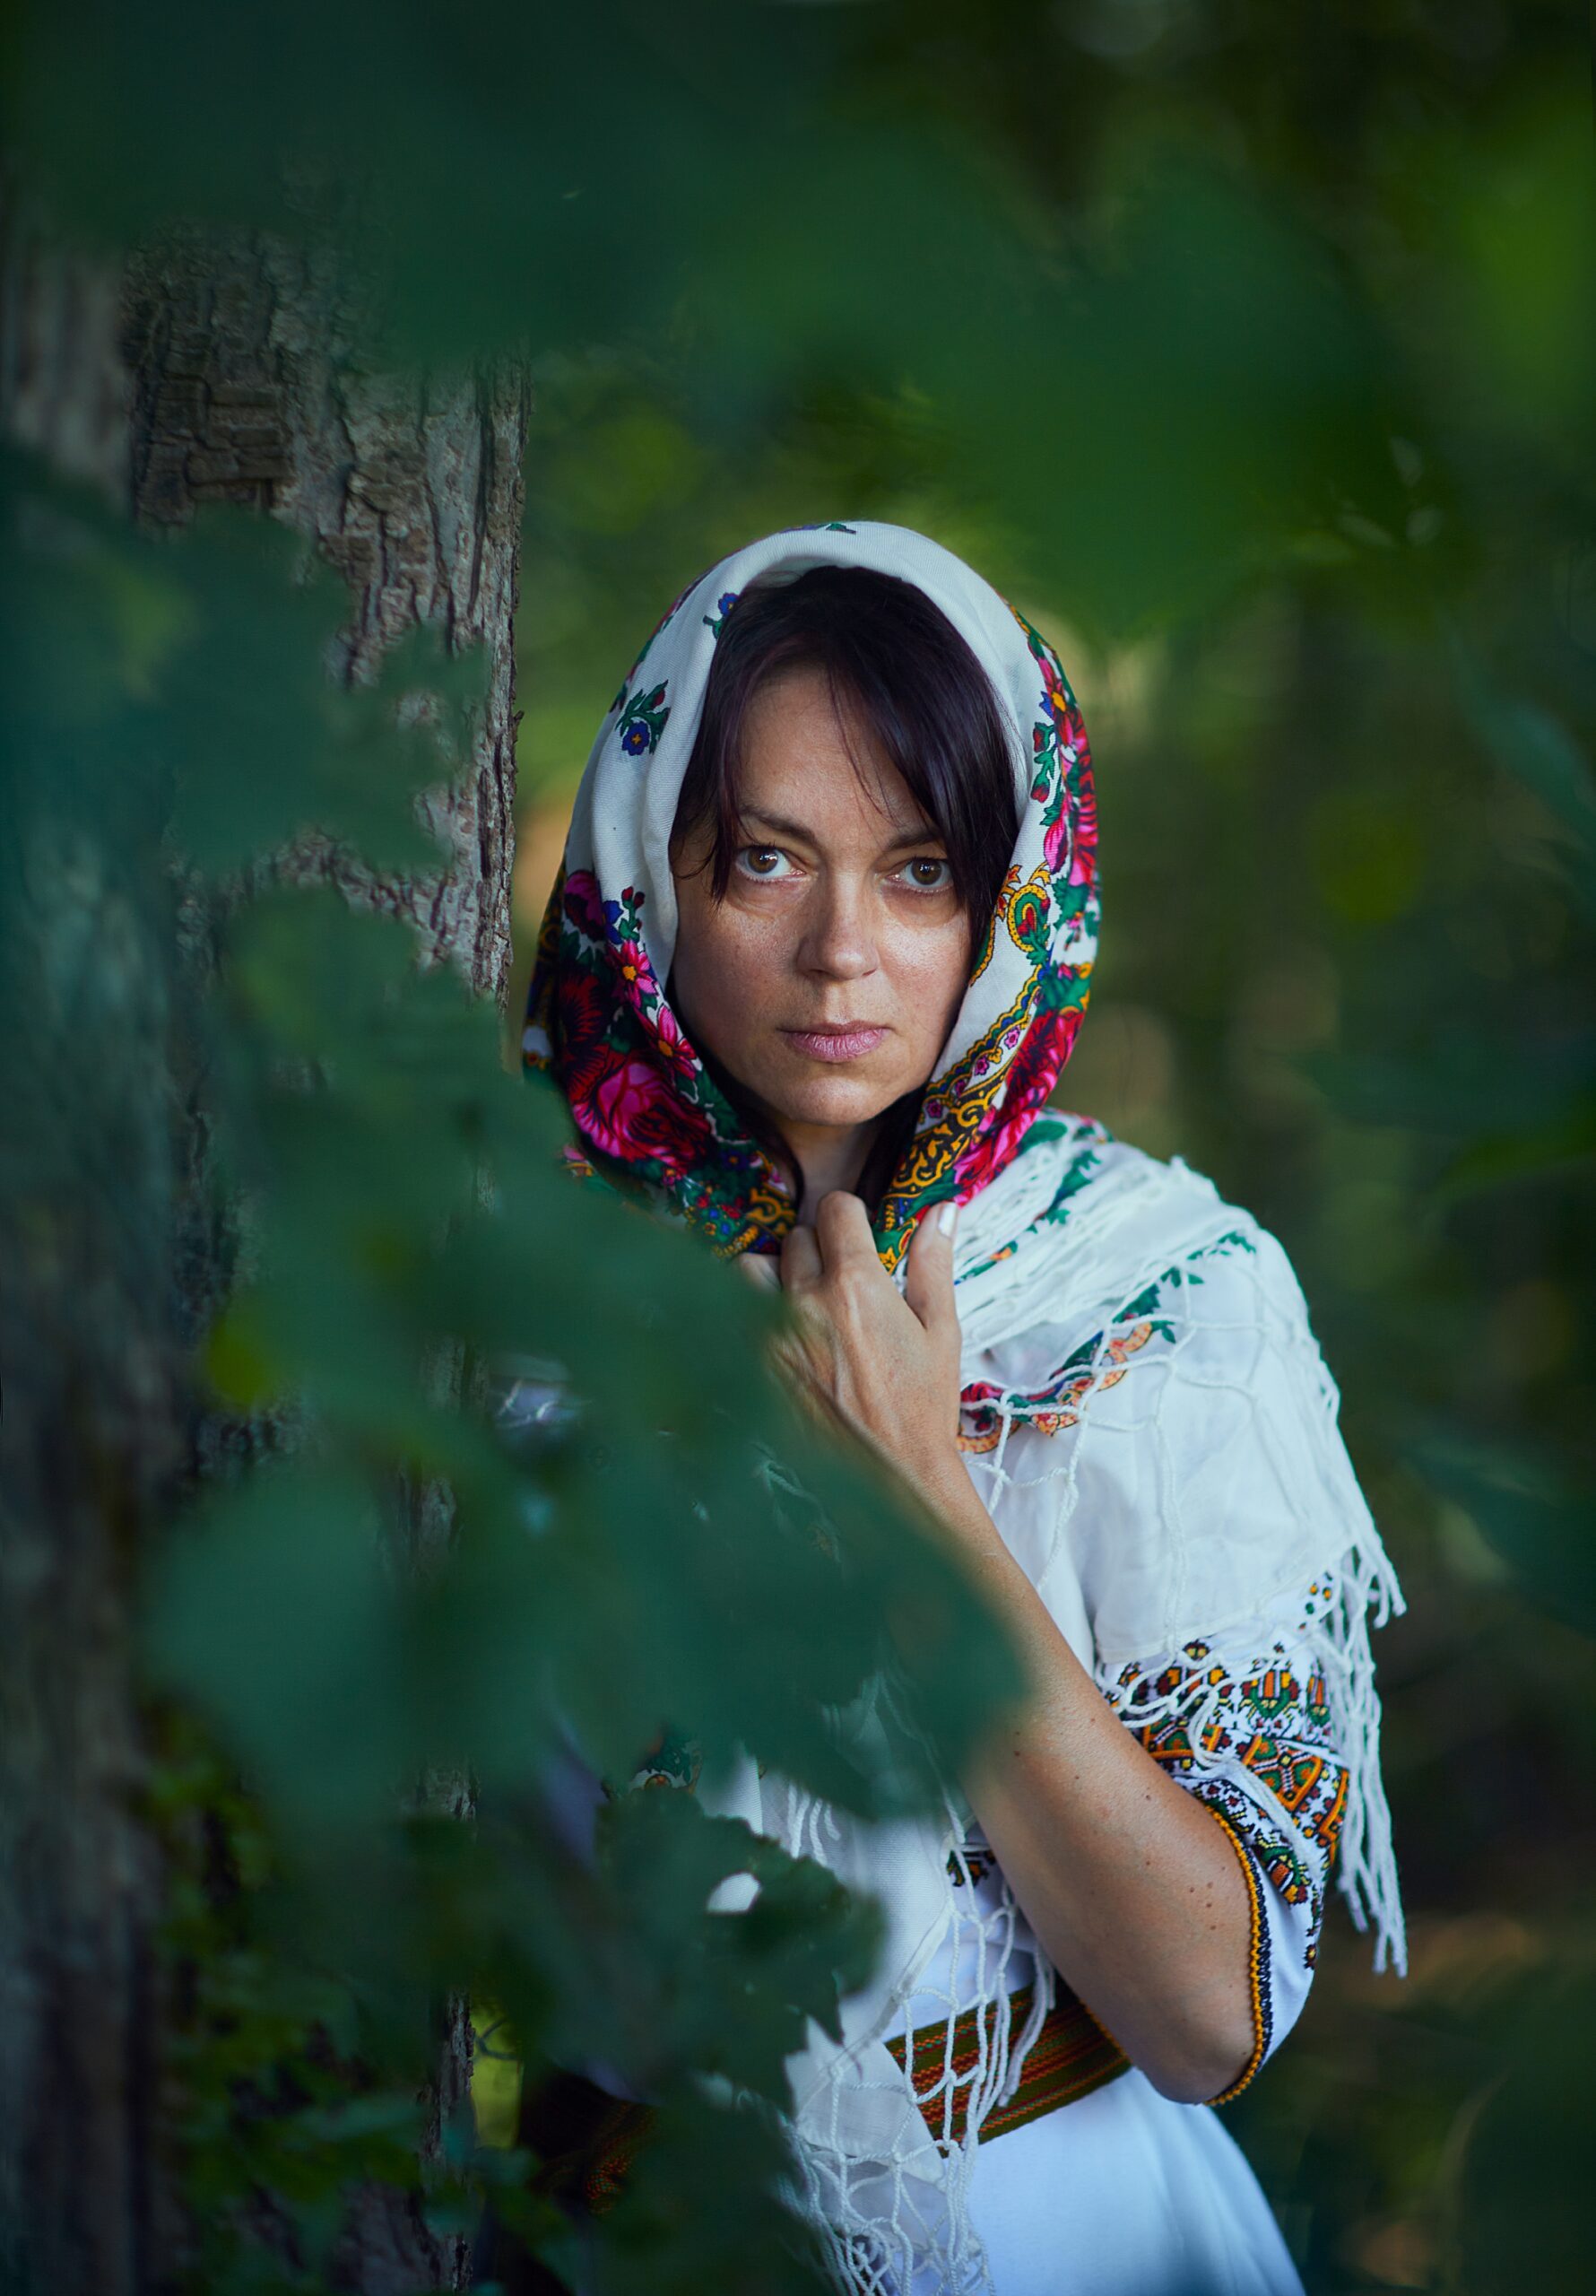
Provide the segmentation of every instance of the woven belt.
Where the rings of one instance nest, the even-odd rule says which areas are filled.
[[[649,2105],[616,2099],[583,2075],[554,2070],[522,2097],[516,2138],[542,2156],[542,2165],[532,2180],[532,2189],[592,2214],[603,2214],[620,2197],[632,2162],[652,2132],[655,2114]]]
[[[1054,2003],[1027,2057],[1017,2089],[1008,2100],[989,2109],[980,2126],[978,2141],[984,2143],[1070,2103],[1112,2081],[1129,2069],[1130,2061],[1076,1996],[1058,1980]],[[977,2019],[985,2016],[989,2040],[996,2019],[996,2004],[965,2011],[952,2022],[951,2040],[945,2022],[920,2028],[910,2038],[910,2079],[930,2134],[941,2144],[961,2144],[965,2135],[970,2092],[979,2063]],[[1009,1996],[1011,2034],[1022,2031],[1035,1992],[1028,1985]],[[906,2041],[901,2035],[886,2042],[900,2066],[905,2063]]]
[[[523,2111],[523,2133],[546,2158],[534,2188],[563,2197],[594,2215],[605,2213],[620,2196],[634,2159],[651,2133],[655,2116],[649,2106],[614,2100],[578,2075],[557,2074],[545,2083]],[[1042,2117],[1101,2087],[1129,2069],[1129,2060],[1074,1994],[1055,1979],[1055,2002],[1027,2057],[1015,2094],[988,2110],[978,2134],[982,2143]],[[984,2010],[967,2009],[953,2021],[950,2048],[945,2022],[918,2029],[912,2036],[911,2082],[928,2128],[939,2144],[963,2142],[969,2095],[977,2067],[977,2017],[985,2014],[990,2037],[997,2005],[990,2003]],[[1010,1996],[1011,2032],[1022,2031],[1035,1992],[1028,1985]],[[886,2043],[901,2067],[906,2050],[900,2035]]]

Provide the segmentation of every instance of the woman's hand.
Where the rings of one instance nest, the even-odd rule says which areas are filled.
[[[823,1420],[845,1425],[872,1446],[933,1504],[945,1488],[950,1469],[967,1482],[958,1448],[960,1338],[952,1281],[954,1205],[941,1204],[922,1217],[909,1245],[902,1295],[880,1264],[863,1203],[855,1195],[836,1190],[820,1200],[814,1227],[794,1227],[781,1252],[779,1282],[795,1312],[795,1326],[776,1344],[778,1362],[802,1400]],[[775,1279],[772,1261],[744,1257],[750,1280],[768,1284]]]

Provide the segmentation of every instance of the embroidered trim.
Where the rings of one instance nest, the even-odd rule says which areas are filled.
[[[1227,1816],[1200,1793],[1193,1796],[1223,1830],[1237,1857],[1246,1883],[1250,1914],[1249,1976],[1254,2038],[1252,2053],[1239,2077],[1218,2095],[1207,2100],[1210,2107],[1227,2103],[1250,2083],[1268,2055],[1273,2028],[1269,1965],[1270,1947],[1267,1922],[1254,1863],[1237,1830]]]
[[[1304,1909],[1303,1964],[1314,1967],[1329,1876],[1333,1866],[1356,1926],[1376,1929],[1375,1969],[1407,1965],[1389,1815],[1379,1772],[1379,1721],[1368,1631],[1401,1605],[1400,1592],[1376,1537],[1349,1548],[1333,1569],[1320,1568],[1304,1593],[1281,1594],[1255,1638],[1221,1652],[1207,1640],[1189,1640],[1177,1653],[1134,1661],[1098,1684],[1122,1721],[1182,1785],[1225,1810],[1263,1877],[1287,1905]]]
[[[1349,1773],[1339,1752],[1314,1619],[1317,1606],[1333,1595],[1333,1574],[1322,1571],[1308,1591],[1301,1634],[1279,1639],[1245,1663],[1216,1655],[1208,1642],[1193,1640],[1166,1667],[1124,1667],[1106,1693],[1115,1709],[1149,1754],[1182,1783],[1223,1809],[1262,1874],[1286,1903],[1306,1908],[1308,1966],[1322,1924],[1326,1885],[1349,1806]],[[1270,1823],[1258,1803],[1215,1770],[1232,1761],[1264,1787],[1284,1825]]]
[[[1072,2102],[1130,2070],[1130,2061],[1085,2005],[1059,1982],[1054,2004],[1028,2054],[1014,2093],[990,2109],[980,2126],[977,2142],[984,2143]],[[998,2005],[988,2002],[984,2011],[971,2007],[948,2025],[942,2022],[916,2029],[911,2037],[910,2079],[930,2134],[944,2150],[963,2144],[966,2135],[969,2087],[984,2059],[976,2020],[984,2013],[989,2043]],[[1035,1995],[1028,1985],[1010,1996],[1011,2031],[1022,2031]],[[898,2034],[886,2043],[901,2068],[905,2061],[906,2039]]]

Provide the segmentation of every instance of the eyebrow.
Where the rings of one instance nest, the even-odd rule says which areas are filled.
[[[757,822],[778,835],[812,845],[815,841],[812,831],[802,824],[757,808],[744,809],[742,819],[744,826]],[[931,823],[924,823],[901,832],[889,840],[882,850],[895,852],[913,846],[928,844],[943,845],[945,840]]]

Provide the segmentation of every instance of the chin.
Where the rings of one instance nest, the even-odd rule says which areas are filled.
[[[858,1076],[828,1075],[797,1083],[787,1081],[762,1096],[777,1118],[807,1124],[847,1127],[869,1122],[887,1111],[908,1086],[882,1086]]]

